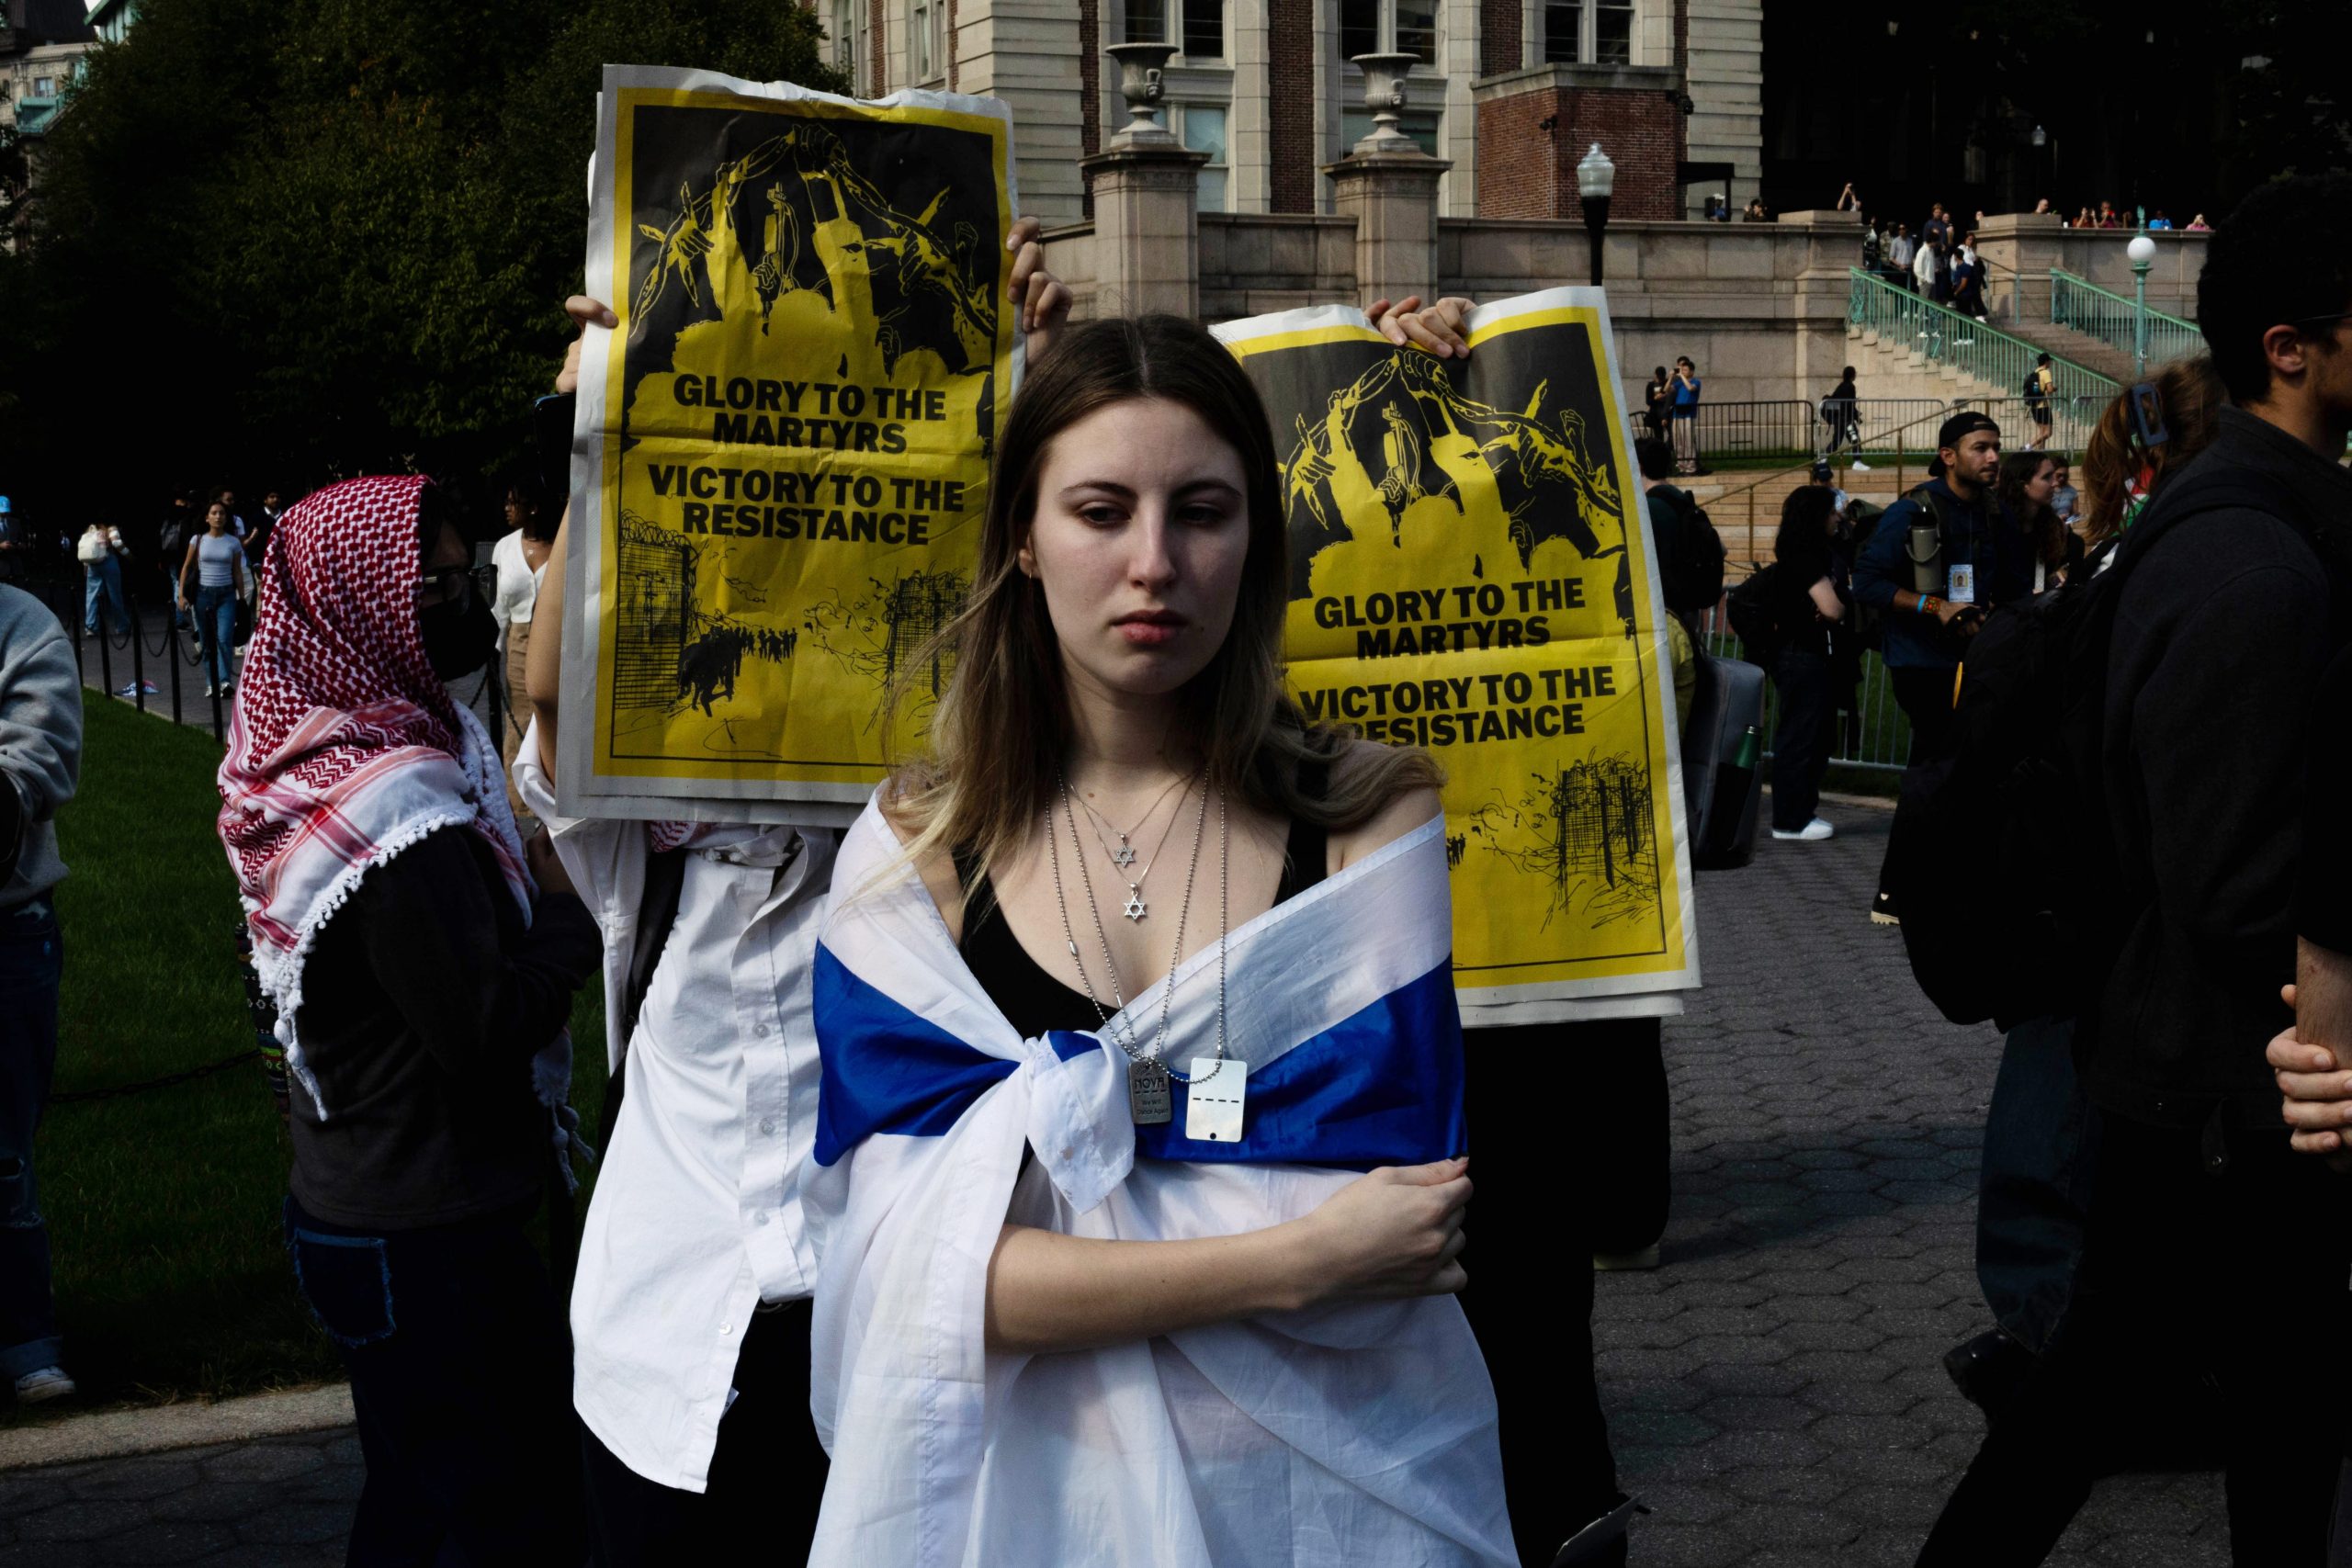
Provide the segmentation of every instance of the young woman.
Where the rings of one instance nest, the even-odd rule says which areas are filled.
[[[2056,488],[2057,464],[2051,453],[2029,450],[2004,455],[1996,486],[1996,501],[2007,522],[2019,533],[2034,560],[2033,592],[2037,594],[2056,584],[2082,553],[2081,541],[2060,521],[2051,502]]]
[[[1192,322],[1154,317],[1077,328],[1014,400],[998,456],[970,600],[950,632],[956,674],[930,727],[931,754],[897,773],[843,841],[815,970],[823,1078],[809,1210],[820,1221],[812,1402],[834,1460],[811,1562],[826,1565],[1153,1562],[1167,1565],[1512,1563],[1490,1382],[1457,1303],[1467,1177],[1460,1030],[1448,964],[1451,919],[1433,767],[1423,753],[1356,744],[1306,724],[1281,689],[1285,535],[1267,416],[1230,353]]]
[[[2143,436],[2130,388],[2115,396],[2094,427],[2082,453],[2079,531],[2082,541],[2096,561],[2101,561],[2161,481],[2207,447],[2213,439],[2227,394],[2208,355],[2171,363],[2152,375],[2165,438],[2151,446]]]
[[[1784,638],[1771,673],[1779,697],[1772,771],[1774,839],[1815,842],[1835,837],[1834,826],[1817,815],[1820,787],[1835,742],[1840,698],[1850,698],[1858,655],[1845,633],[1850,600],[1847,568],[1834,546],[1842,523],[1832,489],[1810,484],[1787,496],[1776,538],[1773,617]]]
[[[509,813],[494,744],[445,684],[489,661],[495,626],[472,585],[469,548],[429,481],[411,476],[346,480],[288,510],[265,562],[259,615],[220,774],[220,832],[243,897],[258,977],[277,1009],[295,1093],[285,1235],[300,1290],[346,1365],[368,1472],[348,1550],[351,1562],[579,1563],[582,1549],[577,1449],[567,1403],[571,1371],[559,1301],[526,1226],[547,1180],[571,1060],[563,1032],[574,991],[597,961],[595,928],[540,838],[526,852]]]
[[[207,675],[206,695],[228,695],[235,689],[232,650],[238,599],[250,595],[251,582],[242,544],[232,531],[229,506],[216,500],[207,510],[204,533],[189,541],[177,581],[177,606],[184,611],[190,607],[189,576],[196,574],[195,620]]]

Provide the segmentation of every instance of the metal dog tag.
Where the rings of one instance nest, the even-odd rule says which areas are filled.
[[[1171,1082],[1164,1067],[1157,1061],[1130,1063],[1129,1089],[1132,1122],[1138,1126],[1167,1124],[1172,1121]]]
[[[1191,1064],[1185,1137],[1194,1140],[1236,1143],[1242,1138],[1246,1085],[1247,1063],[1228,1057],[1224,1059],[1194,1057]]]

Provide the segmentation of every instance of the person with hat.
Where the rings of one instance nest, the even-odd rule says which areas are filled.
[[[1853,578],[1855,598],[1882,616],[1884,660],[1894,696],[1911,724],[1913,768],[1943,755],[1952,737],[1954,674],[1967,644],[1994,605],[2030,597],[2033,555],[2025,542],[1997,527],[1993,491],[2001,457],[1998,423],[1978,411],[1954,413],[1940,426],[1929,479],[1887,510],[1857,558]],[[1870,914],[1875,923],[1894,925],[1900,919],[1883,874]]]

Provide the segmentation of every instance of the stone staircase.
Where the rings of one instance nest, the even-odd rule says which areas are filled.
[[[2044,321],[2005,324],[2003,329],[2063,359],[2067,359],[2129,387],[2136,379],[2133,357],[2128,351],[2115,347],[2104,339]]]
[[[1928,362],[1924,350],[1924,340],[1897,342],[1874,331],[1849,324],[1846,330],[1858,374],[1858,388],[1863,399],[1987,399],[2011,394],[2017,389],[1995,387],[1952,365]]]

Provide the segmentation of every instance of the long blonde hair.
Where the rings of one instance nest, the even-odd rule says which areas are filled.
[[[2228,399],[2210,355],[2198,355],[2171,363],[2150,376],[2158,394],[2167,440],[2151,450],[2141,442],[2132,412],[2133,389],[2127,387],[2113,399],[2086,440],[2080,463],[2079,526],[2086,547],[2096,547],[2121,531],[2132,507],[2133,485],[2140,485],[2143,496],[2153,493],[2169,472],[2178,469],[2210,445],[2217,431],[2219,412]]]
[[[1210,784],[1262,810],[1343,830],[1366,821],[1400,795],[1442,782],[1436,762],[1419,749],[1383,748],[1342,768],[1329,768],[1351,744],[1344,730],[1309,724],[1284,689],[1281,650],[1289,582],[1286,528],[1270,425],[1256,390],[1229,351],[1198,324],[1175,316],[1094,321],[1072,330],[1025,381],[1008,415],[994,462],[973,588],[956,617],[904,669],[898,701],[935,655],[953,650],[953,675],[929,726],[929,754],[899,767],[884,790],[883,807],[918,863],[945,852],[976,857],[984,872],[1003,864],[1054,801],[1072,732],[1062,660],[1040,583],[1019,570],[1018,557],[1036,511],[1039,474],[1053,439],[1096,411],[1134,399],[1160,399],[1192,410],[1241,458],[1249,537],[1232,626],[1208,664],[1182,689],[1175,733],[1203,755]],[[1310,795],[1301,789],[1301,766],[1328,770],[1329,787]]]

